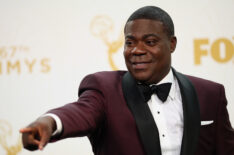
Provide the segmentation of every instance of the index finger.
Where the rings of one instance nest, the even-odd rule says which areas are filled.
[[[32,132],[34,130],[30,127],[25,127],[27,128],[21,128],[20,131],[19,129],[20,133],[25,133]]]

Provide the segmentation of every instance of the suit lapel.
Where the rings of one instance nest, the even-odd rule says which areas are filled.
[[[183,104],[184,124],[184,128],[182,144],[181,149],[181,155],[194,155],[196,151],[197,147],[199,134],[200,124],[200,115],[199,104],[195,89],[190,81],[186,76],[182,74],[177,72],[173,69],[173,72],[177,79],[179,84]]]
[[[150,110],[147,103],[145,103],[142,95],[137,86],[137,83],[128,71],[123,78],[122,85],[124,96],[126,100],[127,104],[133,115],[135,119],[139,134],[144,147],[145,151],[148,155],[161,155],[161,150],[159,138],[158,130]],[[183,104],[184,124],[184,128],[182,144],[181,149],[181,155],[191,155],[195,154],[197,147],[199,134],[200,124],[200,115],[199,104],[197,96],[194,87],[188,78],[182,74],[177,72],[173,68],[172,70],[178,81],[181,93],[182,100]]]
[[[136,123],[141,140],[142,144],[143,142],[144,149],[147,155],[161,155],[161,150],[159,138],[158,130],[150,110],[147,103],[145,103],[142,95],[138,88],[136,81],[134,79],[128,71],[124,76],[122,82],[122,86],[125,99],[129,108],[132,113]]]

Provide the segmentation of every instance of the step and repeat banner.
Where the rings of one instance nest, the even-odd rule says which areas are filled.
[[[22,148],[21,137],[18,130],[33,121],[48,110],[77,100],[77,92],[79,84],[83,77],[88,74],[99,71],[108,70],[126,69],[123,57],[123,28],[126,21],[130,14],[140,7],[147,5],[155,5],[161,7],[169,13],[174,21],[175,27],[175,31],[178,41],[177,47],[172,58],[174,68],[181,72],[192,75],[197,76],[221,83],[225,86],[226,93],[228,101],[228,109],[232,125],[234,125],[234,33],[234,0],[200,0],[194,1],[180,0],[176,1],[162,0],[151,0],[147,1],[131,0],[120,0],[116,1],[104,0],[95,1],[91,0],[0,0],[0,155],[58,155],[69,154],[93,155],[89,141],[85,137],[68,139],[50,144],[42,151],[30,152]]]

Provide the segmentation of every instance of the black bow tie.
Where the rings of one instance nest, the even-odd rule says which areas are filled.
[[[142,84],[140,85],[140,89],[142,90],[145,100],[145,102],[149,102],[147,101],[151,98],[152,94],[156,93],[159,99],[163,102],[165,102],[169,94],[171,86],[171,83],[165,83],[158,85],[154,85],[150,87],[150,86]]]

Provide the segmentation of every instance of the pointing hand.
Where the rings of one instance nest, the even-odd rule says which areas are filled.
[[[22,139],[24,148],[29,150],[32,151],[39,149],[42,150],[46,145],[49,141],[52,135],[52,134],[56,129],[56,124],[53,118],[48,116],[44,116],[46,117],[41,117],[36,120],[26,127],[19,130],[22,134]]]

